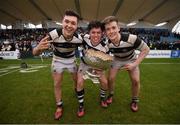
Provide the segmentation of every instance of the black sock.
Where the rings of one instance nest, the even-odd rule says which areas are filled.
[[[132,97],[132,102],[137,102],[135,103],[139,102],[139,98],[137,97]]]
[[[109,93],[108,98],[109,98],[113,97],[114,93]]]
[[[77,96],[79,104],[79,107],[83,107],[84,105],[84,89],[80,91],[75,91],[77,92]]]
[[[63,101],[62,100],[58,102],[56,102],[56,106],[60,108],[62,108],[63,104]]]
[[[103,102],[106,98],[106,90],[103,90],[101,87],[100,92],[100,97]]]

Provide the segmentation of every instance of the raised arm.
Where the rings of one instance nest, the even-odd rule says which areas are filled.
[[[49,48],[49,40],[48,42],[49,36],[47,36],[43,38],[35,48],[34,48],[32,53],[34,54],[32,55],[37,55],[35,56],[39,55],[45,50]]]

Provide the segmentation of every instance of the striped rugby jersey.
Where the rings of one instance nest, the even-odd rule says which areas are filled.
[[[85,50],[88,49],[93,49],[97,51],[101,51],[105,53],[107,53],[109,50],[107,44],[106,44],[104,39],[97,45],[95,46],[91,43],[90,38],[91,37],[87,34],[85,35],[84,36],[83,47]]]
[[[82,45],[82,41],[83,41],[82,37],[78,34],[74,33],[73,37],[70,41],[66,40],[62,33],[62,29],[55,29],[50,32],[49,31],[50,40],[54,41],[52,42],[53,52],[53,60],[61,61],[62,62],[66,63],[70,63],[74,62],[75,56],[75,51],[78,46]]]
[[[109,39],[108,41],[109,45],[108,43],[110,53],[111,53],[117,58],[121,60],[129,60],[135,58],[136,58],[137,54],[136,56],[135,50],[138,50],[142,51],[140,50],[144,47],[142,46],[147,46],[145,42],[139,38],[138,39],[137,35],[130,34],[126,33],[120,33],[121,35],[121,37],[119,45],[114,45]]]
[[[108,53],[109,51],[109,49],[104,39],[97,45],[95,47],[90,40],[90,37],[87,33],[85,36],[84,34],[83,40],[84,38],[83,45],[83,49],[84,50],[80,51],[80,55],[82,62],[86,64],[86,62],[84,60],[85,52],[83,51],[90,49],[96,50],[97,51],[101,51],[105,53]]]

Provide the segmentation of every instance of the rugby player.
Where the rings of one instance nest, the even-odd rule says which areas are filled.
[[[120,28],[118,25],[118,20],[116,17],[112,16],[107,16],[103,21],[105,28],[105,32],[109,40],[109,51],[114,55],[114,59],[110,69],[109,71],[108,84],[109,95],[107,101],[108,104],[111,104],[113,100],[114,89],[115,79],[118,72],[119,71],[123,69],[128,71],[132,84],[132,100],[130,104],[130,107],[133,112],[139,111],[138,110],[139,93],[140,89],[140,76],[139,65],[149,52],[149,48],[145,42],[136,35],[126,33],[122,33],[120,32]],[[140,52],[141,53],[137,56],[135,52],[135,50],[139,50]]]

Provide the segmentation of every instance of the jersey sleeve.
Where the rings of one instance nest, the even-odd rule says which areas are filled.
[[[144,45],[146,45],[146,43],[136,35],[130,34],[129,35],[128,42],[133,45],[133,48],[137,50],[141,50]]]
[[[146,43],[141,39],[138,37],[137,38],[134,44],[134,48],[137,50],[141,50],[140,51],[147,47],[148,47]]]

